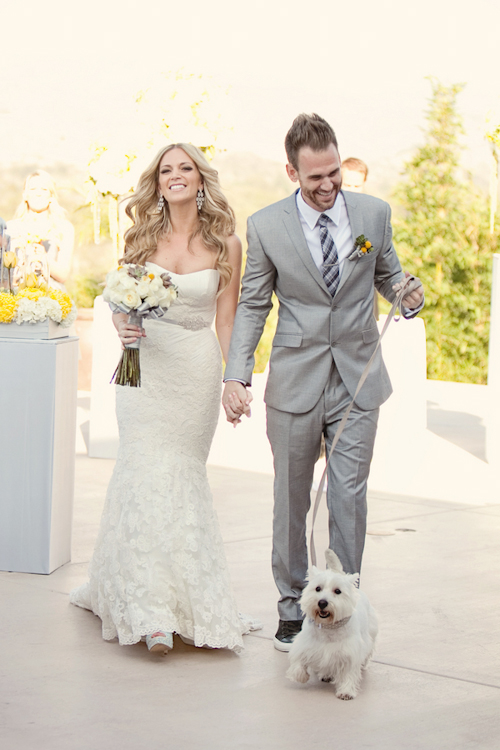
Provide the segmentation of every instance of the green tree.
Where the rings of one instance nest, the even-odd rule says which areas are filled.
[[[428,123],[424,143],[405,166],[404,177],[394,193],[401,210],[394,222],[394,239],[403,267],[419,276],[425,286],[426,304],[422,314],[426,324],[428,376],[435,379],[485,384],[487,375],[492,254],[496,248],[497,232],[489,233],[487,200],[477,190],[470,177],[460,169],[462,122],[456,108],[456,98],[464,85],[456,84],[447,87],[431,78],[432,94],[426,115]]]
[[[494,227],[498,201],[498,188],[499,166],[500,132],[500,124],[495,128],[485,133],[485,136],[490,145],[491,150],[490,185],[490,232],[494,233]]]

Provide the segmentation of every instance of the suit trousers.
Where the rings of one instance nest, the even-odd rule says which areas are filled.
[[[322,433],[325,437],[327,456],[337,429],[351,398],[333,364],[328,382],[320,399],[312,410],[303,414],[289,413],[267,406],[267,432],[273,453],[275,473],[272,564],[275,581],[280,594],[278,609],[280,620],[298,620],[303,618],[298,601],[304,588],[308,564],[306,533],[306,519],[311,503],[311,490],[315,463],[319,458]],[[354,405],[328,467],[327,503],[329,514],[329,547],[335,551],[347,573],[355,573],[360,571],[366,531],[366,501],[367,483],[378,421],[379,409],[365,411]]]

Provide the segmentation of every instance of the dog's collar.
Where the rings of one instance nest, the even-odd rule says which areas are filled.
[[[309,622],[313,625],[319,629],[326,629],[333,630],[338,629],[344,626],[348,623],[352,616],[349,616],[343,619],[336,622],[329,624],[316,623],[314,619],[309,618]]]

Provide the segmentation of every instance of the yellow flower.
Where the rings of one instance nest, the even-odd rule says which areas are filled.
[[[16,296],[10,294],[4,293],[0,293],[0,323],[8,323],[12,322],[15,314],[17,305],[17,301]],[[1,336],[1,330],[0,333]]]
[[[153,273],[149,273],[148,276],[151,280],[154,280],[155,276]]]
[[[37,288],[38,284],[37,283],[37,278],[36,274],[32,273],[31,273],[26,276],[26,287],[33,288]]]
[[[368,251],[372,246],[371,242],[367,240],[365,243],[365,246]]]
[[[4,267],[7,268],[14,268],[17,264],[17,257],[15,253],[11,251],[9,251],[4,253]]]
[[[367,247],[365,246],[364,246],[361,248],[361,252],[364,253],[368,252],[367,251]]]
[[[34,301],[38,301],[42,297],[46,296],[43,290],[38,289],[34,288],[26,288],[19,292],[16,296],[19,298],[27,298]]]
[[[50,287],[47,291],[47,296],[54,300],[58,302],[61,308],[62,314],[63,319],[67,317],[72,308],[72,303],[69,295],[59,290]]]

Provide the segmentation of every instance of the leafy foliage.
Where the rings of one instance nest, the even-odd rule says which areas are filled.
[[[78,308],[92,308],[96,297],[102,294],[103,290],[104,280],[100,281],[94,277],[82,276],[75,276],[67,284],[69,294]]]
[[[404,178],[395,191],[395,196],[402,210],[401,215],[394,220],[394,239],[403,267],[421,278],[425,288],[426,304],[421,314],[425,321],[427,332],[428,376],[435,379],[477,383],[486,383],[492,258],[499,235],[489,233],[487,202],[475,187],[470,177],[460,171],[461,136],[463,132],[462,120],[456,110],[456,98],[464,85],[458,84],[447,87],[432,79],[432,95],[427,115],[428,125],[424,143],[406,165]]]

